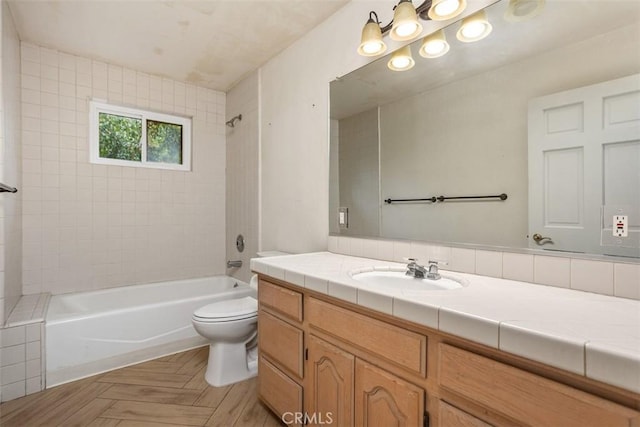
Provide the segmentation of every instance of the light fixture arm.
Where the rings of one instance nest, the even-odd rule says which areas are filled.
[[[416,8],[416,14],[423,20],[431,20],[427,13],[432,4],[432,0],[426,0]],[[386,25],[382,26],[375,11],[371,11],[369,16],[369,22],[375,22],[379,24],[381,28],[381,32],[383,36],[387,34],[392,29],[393,25],[393,19]],[[400,3],[403,2],[412,1],[410,0],[401,0]],[[374,21],[372,15],[376,16]],[[392,9],[395,10],[396,6]]]

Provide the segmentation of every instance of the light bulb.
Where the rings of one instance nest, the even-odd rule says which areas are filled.
[[[492,26],[487,19],[485,10],[482,10],[474,14],[463,19],[459,30],[456,35],[459,40],[463,42],[473,42],[481,40],[490,34],[492,30]]]
[[[486,27],[484,23],[478,22],[472,22],[462,28],[462,33],[465,37],[470,39],[477,37],[484,32]]]
[[[450,14],[454,12],[460,5],[459,0],[445,0],[435,5],[435,13],[439,16],[445,16]]]
[[[419,53],[422,57],[429,58],[436,58],[442,56],[448,52],[450,47],[447,41],[443,30],[439,30],[439,31],[427,36],[423,39],[422,44],[420,48]]]
[[[409,36],[415,32],[417,27],[418,26],[414,23],[408,23],[397,26],[395,31],[397,35],[401,37],[405,37]]]
[[[462,13],[466,8],[467,0],[432,0],[432,4],[427,13],[430,19],[437,21],[442,21],[454,18]]]
[[[410,45],[406,45],[393,53],[387,65],[391,70],[398,71],[404,71],[412,68],[416,64],[411,55]]]

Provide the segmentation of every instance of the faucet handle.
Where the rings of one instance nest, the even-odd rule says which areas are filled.
[[[419,260],[417,258],[405,257],[403,257],[403,260],[406,262],[411,263],[415,263]]]
[[[448,265],[448,263],[449,262],[440,260],[441,261],[433,260],[429,260],[428,263],[430,265]]]

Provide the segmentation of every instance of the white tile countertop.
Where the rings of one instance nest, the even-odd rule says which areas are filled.
[[[469,285],[459,289],[416,293],[401,290],[367,290],[367,285],[351,278],[351,274],[360,270],[403,268],[406,264],[320,252],[315,253],[251,259],[252,270],[299,286],[419,324],[477,342],[635,392],[640,392],[640,301],[573,290],[469,274],[440,270],[441,274],[465,282]]]

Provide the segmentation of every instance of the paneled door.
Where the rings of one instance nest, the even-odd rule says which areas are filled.
[[[529,212],[529,229],[530,247],[554,250],[630,256],[640,256],[640,73],[630,76],[530,100],[528,118]],[[626,222],[626,236],[622,236],[621,221]]]
[[[424,409],[425,395],[424,390],[399,378],[364,361],[356,358],[355,397],[355,425],[365,427],[385,427],[389,426],[404,427],[413,427],[423,425],[424,419]]]
[[[310,425],[332,424],[330,425],[349,427],[353,425],[353,411],[355,360],[354,356],[310,334],[308,343],[309,359],[308,377],[311,382],[310,386],[305,390],[305,407],[309,418]]]

